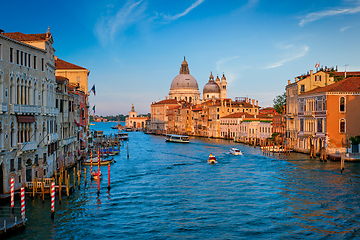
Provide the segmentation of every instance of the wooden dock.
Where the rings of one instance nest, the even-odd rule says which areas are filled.
[[[25,227],[27,219],[23,219],[15,217],[13,218],[0,218],[0,236],[6,235],[11,233],[17,230],[19,230]]]

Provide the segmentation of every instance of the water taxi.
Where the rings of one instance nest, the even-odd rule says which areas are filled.
[[[189,143],[189,137],[184,135],[167,134],[165,138],[165,141],[168,142],[185,143]]]
[[[242,155],[242,153],[239,149],[235,148],[231,148],[230,150],[230,154],[235,155]]]
[[[208,163],[213,164],[217,163],[216,158],[214,155],[210,154],[208,159]]]
[[[122,131],[118,131],[120,132],[114,135],[117,136],[119,140],[124,141],[128,140],[129,138],[128,133]]]
[[[100,166],[108,165],[109,164],[115,161],[113,160],[115,159],[100,159]],[[97,158],[93,158],[92,162],[93,166],[99,165],[98,164],[98,160]],[[82,164],[87,166],[91,165],[91,159],[88,159]]]
[[[267,151],[275,153],[283,153],[292,152],[292,150],[290,149],[286,149],[281,146],[267,146],[265,147],[261,147],[261,149]]]

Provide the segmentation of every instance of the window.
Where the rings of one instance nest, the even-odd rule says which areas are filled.
[[[33,68],[36,69],[37,69],[37,64],[36,60],[37,62],[37,57],[35,56],[33,56],[33,66],[34,64]]]
[[[22,162],[20,156],[18,159],[18,170],[21,170],[22,169],[21,162]]]
[[[315,76],[315,81],[321,81],[321,77],[322,76],[319,75]]]
[[[226,85],[224,85],[223,87],[224,91],[226,89]]]
[[[20,51],[18,50],[17,49],[16,56],[17,57],[16,62],[18,64],[20,64]]]
[[[24,66],[27,66],[27,61],[28,57],[27,53],[24,53]]]
[[[300,119],[300,131],[304,131],[304,120],[302,119]]]
[[[2,60],[2,44],[0,42],[0,60]]]
[[[13,62],[13,48],[10,48],[9,56],[9,60],[12,64]]]
[[[44,58],[41,58],[41,69],[43,72],[45,68],[44,63]]]
[[[340,121],[340,133],[345,133],[345,121],[346,120],[342,119]]]
[[[46,164],[47,160],[47,156],[46,153],[43,153],[43,164]],[[49,151],[49,153],[50,153],[50,152]]]
[[[28,65],[29,69],[31,66],[30,61],[31,63],[31,54],[28,54]]]
[[[323,132],[322,121],[321,117],[320,119],[317,119],[317,132],[320,132],[318,133]]]
[[[36,154],[35,157],[35,165],[38,166],[39,166],[38,159],[38,154]]]
[[[25,52],[21,51],[20,58],[21,60],[20,65],[23,65],[24,61],[23,62],[24,58],[24,53]]]
[[[14,163],[14,159],[10,159],[10,170],[11,172],[15,171]]]
[[[345,112],[345,98],[344,97],[340,97],[340,112]]]
[[[300,93],[301,92],[305,92],[305,85],[301,85]]]

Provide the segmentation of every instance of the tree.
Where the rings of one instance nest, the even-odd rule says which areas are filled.
[[[281,114],[284,113],[284,107],[282,106],[286,106],[286,93],[284,93],[281,95],[276,96],[273,100],[273,107],[275,108],[276,112]]]

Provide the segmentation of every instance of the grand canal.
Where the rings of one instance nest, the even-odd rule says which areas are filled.
[[[343,175],[339,170],[340,163],[329,161],[325,163],[308,159],[307,155],[295,154],[288,156],[263,156],[259,149],[225,140],[191,138],[191,144],[166,143],[163,136],[147,135],[141,132],[131,132],[129,142],[130,158],[126,157],[126,144],[122,146],[120,155],[115,157],[116,163],[111,165],[111,190],[107,191],[107,167],[103,167],[104,177],[101,181],[101,194],[97,196],[96,183],[88,181],[87,186],[81,185],[81,189],[72,194],[69,199],[63,197],[62,205],[57,202],[55,220],[51,219],[49,198],[43,204],[41,200],[26,199],[26,215],[28,222],[25,230],[12,237],[14,239],[198,239],[298,239],[311,238],[320,239],[359,238],[360,204],[360,165],[356,163],[346,163]],[[115,130],[110,129],[111,123],[99,123],[92,128],[114,134]],[[243,156],[234,156],[227,154],[234,145],[243,151]],[[210,152],[218,158],[218,164],[212,165],[207,164],[207,159]]]

